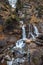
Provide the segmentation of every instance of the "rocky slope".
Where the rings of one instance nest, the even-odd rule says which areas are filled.
[[[29,28],[28,27],[30,26],[28,26],[30,23],[32,30],[33,28],[32,24],[35,24],[37,27],[40,33],[43,35],[43,0],[21,0],[21,2],[23,5],[23,7],[21,11],[19,11],[19,15],[15,14],[16,13],[14,9],[12,9],[7,0],[2,0],[4,1],[0,0],[0,60],[2,60],[1,59],[4,55],[3,56],[4,53],[9,54],[9,51],[7,50],[8,53],[6,53],[6,48],[11,47],[14,45],[15,45],[16,41],[20,39],[22,35],[22,31],[20,27],[20,23],[17,21],[23,20],[26,27],[26,31],[27,37],[28,39]],[[30,51],[30,64],[33,65],[43,65],[43,46],[41,46],[37,45],[37,42],[31,41],[27,40],[29,41],[26,41],[26,43],[28,47],[28,48]],[[35,41],[38,41],[38,44],[40,42],[41,44],[40,39],[37,38]],[[1,65],[2,65],[5,63],[4,65],[7,65],[5,64],[7,63],[5,62],[2,63],[2,64],[1,63],[0,61],[0,64]],[[28,63],[23,64],[26,65],[28,65]],[[7,21],[7,25],[6,23]],[[43,41],[43,39],[41,40]],[[43,42],[41,43],[43,44]],[[4,52],[3,50],[4,48]]]

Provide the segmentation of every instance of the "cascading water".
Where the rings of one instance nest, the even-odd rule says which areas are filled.
[[[28,55],[28,58],[27,59],[23,57],[24,54],[26,53],[27,54],[27,52],[24,49],[25,48],[25,43],[24,40],[26,39],[25,25],[23,24],[23,21],[20,22],[22,23],[22,39],[21,39],[16,42],[16,46],[15,47],[13,47],[13,49],[11,50],[11,52],[19,53],[19,55],[22,55],[22,58],[16,58],[16,59],[13,58],[10,61],[7,61],[7,65],[13,65],[14,62],[15,62],[15,64],[14,65],[20,65],[20,64],[16,64],[16,63],[22,63],[28,60],[27,59],[29,60],[29,57],[31,57]],[[8,0],[10,4],[13,8],[16,8],[16,2],[17,2],[17,0]],[[17,48],[17,52],[15,52],[16,51],[15,49]],[[16,55],[17,56],[18,54]],[[20,48],[18,49],[18,48]],[[28,53],[29,54],[29,53]]]
[[[12,65],[13,61],[12,59],[11,61],[7,61],[7,65]]]
[[[36,37],[38,37],[39,34],[39,32],[36,26],[35,25],[33,25],[33,28],[34,28],[33,32],[34,32],[34,34],[32,33],[31,25],[29,24],[29,35],[32,36],[30,38],[35,39]],[[34,35],[34,34],[36,34]]]
[[[25,42],[24,44],[23,39],[21,39],[17,41],[16,46],[18,48],[23,48],[25,46]]]
[[[35,37],[33,33],[32,32],[32,26],[33,25],[29,24],[29,32],[30,38],[35,39]]]
[[[25,40],[26,38],[25,27],[23,24],[22,29],[22,36],[23,38],[21,39]]]
[[[8,0],[10,5],[14,8],[16,8],[16,4],[17,0]]]
[[[34,40],[35,38],[35,37],[32,33],[31,31],[30,34],[31,35]]]
[[[35,35],[36,33],[36,37],[38,37],[39,33],[39,32],[36,26],[34,25],[33,24],[34,30]]]
[[[18,40],[16,44],[16,47],[23,48],[25,45],[24,40],[26,39],[26,35],[25,28],[24,24],[22,24],[22,39]]]

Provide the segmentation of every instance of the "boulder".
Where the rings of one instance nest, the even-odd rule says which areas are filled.
[[[33,39],[27,39],[26,38],[25,43],[30,44],[32,40]]]
[[[43,46],[43,35],[41,34],[36,38],[35,43],[41,46]]]

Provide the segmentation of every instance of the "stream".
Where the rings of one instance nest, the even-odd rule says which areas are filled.
[[[11,50],[12,54],[14,52],[16,56],[16,60],[15,58],[10,61],[7,61],[7,65],[14,65],[12,64],[16,65],[20,65],[22,62],[22,64],[25,63],[26,60],[29,64],[29,62],[28,62],[30,58],[29,59],[30,55],[29,57],[30,52],[27,53],[28,50],[29,52],[28,48],[27,51],[25,51],[26,47],[26,45],[24,41],[26,40],[26,33],[24,24],[22,24],[22,39],[21,39],[16,42],[16,46],[14,46]],[[26,56],[28,57],[25,57]]]
[[[20,65],[22,63],[22,64],[26,61],[29,63],[30,61],[29,60],[30,60],[30,51],[28,51],[29,49],[27,49],[27,51],[24,50],[26,49],[26,45],[24,41],[26,40],[26,30],[25,30],[25,25],[24,24],[23,21],[20,22],[22,23],[22,39],[19,40],[16,42],[16,45],[13,47],[11,51],[13,53],[14,52],[16,56],[16,59],[15,58],[12,58],[12,60],[11,61],[7,61],[7,65]],[[35,25],[33,25],[33,28],[34,28],[34,33],[36,34],[36,36],[32,32],[29,32],[30,35],[31,35],[31,38],[34,40],[39,34],[37,27]],[[28,56],[25,58],[24,55]],[[28,53],[27,52],[28,51]],[[24,49],[25,48],[25,49]],[[28,62],[29,61],[29,62]]]
[[[16,8],[16,4],[17,0],[8,0],[10,5],[13,7],[11,8]]]
[[[39,32],[37,27],[34,23],[33,25],[32,23],[34,31],[32,32],[31,30],[31,26],[29,24],[29,32],[30,38],[34,39],[33,40],[37,38],[35,37],[38,37],[40,33]],[[34,32],[34,35],[33,33]]]
[[[14,52],[16,56],[16,58],[12,58],[12,60],[11,61],[7,61],[7,65],[20,65],[24,63],[26,60],[29,64],[30,60],[29,62],[30,58],[30,52],[27,48],[27,51],[24,50],[24,47],[26,50],[26,45],[24,41],[26,40],[26,33],[25,26],[23,22],[24,21],[21,21],[22,25],[22,39],[21,39],[17,41],[15,46],[12,48],[11,52],[13,53]],[[30,27],[29,25],[29,34],[30,34],[32,39],[34,40],[39,34],[39,32],[36,26],[34,25],[33,24],[34,32],[36,35],[36,36],[31,32]],[[8,0],[10,4],[13,8],[16,8],[16,4],[17,0]],[[28,50],[28,54],[27,52]],[[26,54],[26,58],[25,56]]]

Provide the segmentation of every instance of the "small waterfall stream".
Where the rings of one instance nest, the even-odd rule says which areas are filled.
[[[33,25],[29,24],[29,33],[30,37],[29,38],[35,39],[35,37],[33,33],[32,32],[32,26]]]
[[[25,26],[21,20],[22,26],[22,39],[21,39],[16,42],[16,45],[17,46],[13,47],[13,49],[18,48],[23,49],[25,47],[25,43],[24,40],[26,40],[26,35]],[[29,33],[32,37],[32,39],[36,39],[34,38],[37,37],[39,34],[39,32],[36,26],[34,25],[33,24],[34,30],[35,35],[36,33],[36,37],[32,32],[33,31],[30,31],[31,30],[29,25],[29,32]],[[16,62],[17,63],[18,61],[18,63],[23,62],[26,60],[22,57],[23,58],[16,58],[15,61],[14,61],[14,57],[11,61],[7,61],[7,65],[13,65],[13,61],[14,62]],[[10,4],[13,8],[16,8],[16,4],[17,0],[8,0]],[[20,54],[23,55],[24,54],[24,50],[22,51],[23,50],[19,50],[21,51],[17,50],[18,52],[17,53],[19,52],[19,56]],[[27,56],[31,57],[29,55]],[[18,65],[20,65],[20,64],[16,64]],[[29,52],[27,53],[29,54]],[[29,60],[30,60],[30,59],[29,58]],[[14,64],[15,65],[17,65],[15,64]]]
[[[7,65],[12,65],[14,62],[15,64],[13,65],[16,65],[16,64],[19,65],[21,65],[16,63],[23,63],[24,63],[26,59],[24,57],[23,59],[23,55],[27,52],[24,50],[25,46],[24,39],[25,41],[26,37],[25,27],[22,21],[21,20],[22,26],[22,39],[21,39],[16,42],[16,46],[12,48],[14,49],[12,50],[16,50],[14,52],[18,54],[15,54],[20,56],[14,60],[14,59],[10,61],[7,61]],[[22,58],[18,58],[21,56]],[[16,49],[17,47],[17,51]],[[29,52],[28,51],[28,53],[29,53]],[[29,56],[28,55],[28,57],[29,57]]]
[[[11,61],[7,61],[7,65],[12,65],[13,61],[13,58]]]
[[[25,46],[27,45],[25,44],[24,40],[26,40],[26,31],[25,31],[25,25],[23,24],[23,21],[20,22],[22,23],[22,39],[19,40],[16,42],[16,46],[13,47],[13,49],[12,49],[15,53],[17,53],[16,56],[18,55],[18,57],[16,59],[13,59],[11,61],[7,61],[7,65],[13,65],[13,63],[15,63],[14,65],[21,65],[16,63],[24,63],[26,61],[23,56],[26,53],[27,54],[27,52],[24,50]],[[37,27],[35,25],[33,25],[33,28],[34,28],[34,32],[36,34],[36,36],[32,32],[29,26],[29,33],[30,34],[32,39],[35,39],[37,35],[38,36],[39,34]],[[28,60],[30,60],[30,55],[29,55],[30,54],[30,51],[28,52],[28,56],[27,57],[28,57]],[[21,56],[22,58],[20,58]],[[28,51],[29,49],[27,50]],[[30,62],[30,61],[29,61]]]
[[[34,30],[35,35],[36,33],[36,37],[38,37],[39,33],[38,28],[34,25],[33,24]]]
[[[38,28],[36,27],[36,25],[33,24],[33,28],[34,28],[33,32],[32,32],[31,26],[29,25],[29,34],[31,37],[30,38],[34,39],[39,36],[39,31],[38,31]],[[34,33],[33,33],[34,32]]]
[[[26,37],[25,27],[23,23],[22,28],[22,39],[18,40],[16,44],[16,48],[17,47],[21,48],[25,46],[24,39],[25,41]]]
[[[16,4],[17,0],[8,0],[10,5],[13,7],[11,8],[16,8]]]
[[[30,34],[32,37],[32,39],[35,39],[35,37],[32,33],[31,31]]]
[[[22,29],[22,36],[23,38],[21,39],[25,40],[26,39],[26,35],[25,26],[23,24]]]

